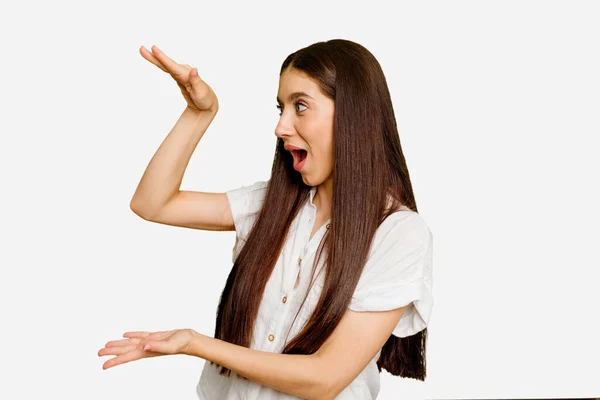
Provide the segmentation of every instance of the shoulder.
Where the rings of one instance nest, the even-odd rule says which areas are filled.
[[[248,185],[243,185],[230,190],[226,191],[227,196],[232,199],[236,199],[240,197],[252,195],[258,196],[263,195],[267,188],[269,181],[260,180]]]
[[[260,209],[265,197],[267,188],[269,181],[265,181],[261,180],[249,185],[245,185],[226,191],[226,194],[233,212],[234,213],[249,213],[256,212]]]
[[[433,235],[426,222],[422,216],[418,213],[409,209],[404,208],[391,214],[381,223],[376,232],[373,242],[373,247],[394,245],[394,247],[426,247],[430,245],[433,239]]]
[[[373,239],[364,269],[365,278],[374,275],[378,275],[382,278],[391,274],[399,274],[404,279],[414,278],[424,274],[423,268],[427,269],[432,249],[433,236],[423,217],[415,211],[405,209],[393,213],[380,224]]]
[[[259,211],[262,207],[266,196],[266,192],[269,181],[260,180],[248,185],[241,186],[225,192],[228,200],[236,232],[237,240],[234,252],[234,259],[236,251],[238,252],[242,243],[246,241],[249,233],[253,226]]]
[[[399,337],[410,336],[427,326],[433,302],[432,298],[433,276],[432,266],[433,236],[423,217],[418,213],[407,208],[390,214],[380,225],[376,231],[369,255],[349,304],[348,308],[354,311],[386,311],[412,304],[405,312],[392,333]]]

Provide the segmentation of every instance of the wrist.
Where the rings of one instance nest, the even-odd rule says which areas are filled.
[[[202,358],[205,358],[202,349],[206,348],[205,341],[210,338],[207,336],[192,330],[192,336],[188,345],[185,350],[185,354]]]
[[[215,108],[213,108],[202,110],[195,109],[187,105],[185,111],[191,114],[195,117],[199,119],[208,118],[213,119],[216,115],[218,111],[218,106],[215,106]]]

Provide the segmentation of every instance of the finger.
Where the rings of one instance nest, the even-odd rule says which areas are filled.
[[[98,351],[98,356],[113,355],[118,355],[134,350],[139,346],[136,345],[132,345],[130,346],[110,347],[106,348],[108,347],[103,348]]]
[[[144,343],[143,348],[144,352],[156,352],[166,354],[172,354],[176,353],[177,349],[177,344],[170,340],[156,340],[154,341],[148,341]]]
[[[140,50],[141,55],[147,60],[158,67],[165,72],[169,73],[168,69],[150,52],[144,47],[142,46]]]
[[[194,67],[190,72],[190,80],[194,82],[195,83],[201,81],[201,79],[199,76],[199,74],[197,68]]]
[[[105,362],[101,368],[106,369],[129,362],[142,358],[144,355],[142,351],[136,349],[119,355]]]
[[[149,337],[153,337],[160,336],[166,333],[170,333],[175,331],[173,330],[169,330],[171,331],[158,331],[154,332],[136,331],[125,332],[122,337],[131,338],[138,338],[143,339]]]
[[[173,333],[178,330],[176,328],[175,330],[165,331],[160,331],[152,333],[145,338],[147,342],[147,340],[162,340],[169,337],[173,335]]]
[[[105,347],[109,347],[124,346],[133,344],[133,345],[137,344],[141,342],[142,338],[129,338],[127,339],[122,339],[118,340],[110,341],[105,344]]]
[[[188,73],[187,82],[184,82],[183,85],[188,91],[193,89],[193,86],[196,82],[197,84],[196,78],[194,75],[194,69],[196,68],[193,68],[188,71]]]
[[[132,338],[144,338],[151,334],[151,332],[141,331],[128,331],[130,332],[125,332],[123,335],[123,337]]]
[[[179,69],[180,71],[180,66],[154,45],[151,47],[153,55],[160,61],[162,65],[168,69],[170,71],[174,73],[178,72]]]
[[[192,92],[200,97],[204,95],[204,91],[206,90],[206,85],[204,85],[202,80],[199,76],[197,68],[192,68],[189,73],[188,80],[189,83],[185,84],[184,85],[188,93]]]

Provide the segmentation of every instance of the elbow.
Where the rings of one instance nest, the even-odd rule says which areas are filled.
[[[326,400],[335,400],[339,395],[345,388],[348,384],[343,384],[344,380],[339,374],[336,374],[337,371],[330,368],[326,371],[323,371],[319,385],[319,394],[313,399]]]
[[[141,209],[140,208],[138,204],[132,199],[129,204],[130,210],[136,214],[137,215],[143,218]]]
[[[340,394],[339,385],[334,384],[335,380],[334,371],[329,367],[323,364],[322,359],[319,359],[318,366],[315,370],[316,373],[313,380],[313,384],[311,385],[310,393],[307,393],[305,398],[309,400],[333,400]]]
[[[336,396],[332,396],[332,392],[327,382],[323,378],[318,376],[308,382],[307,382],[302,391],[297,393],[297,396],[307,400],[334,400]]]
[[[316,384],[311,388],[309,393],[302,397],[308,400],[333,400],[337,397],[337,393],[333,391],[330,387],[323,384]]]
[[[334,400],[337,396],[341,392],[332,386],[328,385],[324,385],[321,390],[321,394],[317,397],[313,398],[316,400]]]
[[[134,213],[140,217],[145,220],[150,220],[150,217],[147,211],[146,211],[140,206],[138,202],[133,199],[132,199],[129,204],[130,210]]]

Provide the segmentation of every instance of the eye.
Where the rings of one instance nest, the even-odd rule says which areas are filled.
[[[279,115],[280,117],[283,110],[283,107],[281,105],[277,104],[276,107],[279,111]],[[296,106],[301,105],[299,106],[308,107],[305,105],[301,102],[298,101],[293,104]],[[301,110],[297,112],[301,112],[305,110]]]
[[[306,107],[303,103],[299,102],[296,102],[295,104],[296,106],[300,105],[301,106]],[[303,111],[305,110],[302,110],[299,112]]]

